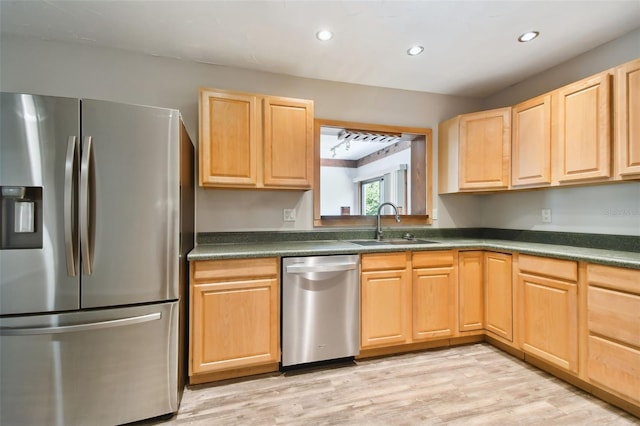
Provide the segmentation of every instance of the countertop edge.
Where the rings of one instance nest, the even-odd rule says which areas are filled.
[[[248,258],[310,256],[320,255],[380,253],[402,251],[431,251],[456,249],[463,250],[484,250],[526,254],[569,260],[590,262],[605,265],[635,269],[640,269],[640,253],[537,243],[527,243],[503,240],[454,239],[429,238],[436,244],[406,244],[382,246],[361,246],[347,241],[335,240],[277,242],[269,243],[253,243],[247,242],[239,243],[199,244],[187,256],[188,261],[214,260]]]

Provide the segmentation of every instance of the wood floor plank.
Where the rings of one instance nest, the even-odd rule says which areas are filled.
[[[325,367],[302,372],[279,373],[253,378],[235,379],[215,384],[193,386],[185,391],[178,414],[168,421],[153,420],[140,423],[146,425],[247,425],[251,426],[272,425],[314,426],[319,425],[408,425],[640,425],[640,420],[592,396],[485,343],[372,359],[360,360],[351,365],[333,368]]]

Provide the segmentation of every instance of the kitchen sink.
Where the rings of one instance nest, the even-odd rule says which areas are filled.
[[[418,239],[406,239],[400,238],[398,239],[386,239],[378,241],[379,240],[360,240],[348,241],[351,243],[363,246],[404,245],[429,244],[437,244],[437,242],[433,241]]]

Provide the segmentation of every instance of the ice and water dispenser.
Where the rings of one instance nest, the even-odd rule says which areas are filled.
[[[42,248],[43,236],[42,197],[42,187],[0,186],[0,192],[1,208],[0,249],[35,249]]]

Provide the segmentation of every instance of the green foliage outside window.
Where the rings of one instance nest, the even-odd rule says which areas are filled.
[[[381,202],[381,191],[382,179],[376,180],[364,183],[362,187],[363,191],[363,207],[362,211],[363,211],[365,215],[377,215],[377,210]]]

